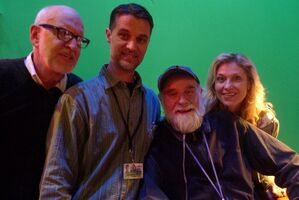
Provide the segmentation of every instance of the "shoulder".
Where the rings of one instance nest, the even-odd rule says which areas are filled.
[[[16,59],[4,59],[0,60],[0,73],[16,72],[20,70],[24,70],[25,66],[24,61],[25,58],[20,58]]]
[[[16,65],[20,64],[20,63],[24,65],[25,56],[24,58],[8,59],[0,59],[0,64],[1,68],[3,66]]]
[[[274,110],[273,112],[272,108],[263,111],[259,114],[259,118],[257,122],[257,127],[261,129],[274,137],[277,137],[279,132],[279,122],[275,115]]]
[[[144,85],[142,85],[143,90],[145,91],[145,96],[146,94],[147,99],[155,102],[159,102],[159,100],[157,94],[151,89]]]
[[[69,88],[74,85],[80,82],[82,82],[82,79],[78,76],[72,73],[68,74],[67,75],[68,78],[67,83],[67,88]]]
[[[8,59],[0,60],[0,85],[3,87],[10,87],[10,88],[14,85],[19,85],[23,83],[30,75],[24,63],[24,59],[26,58],[21,58],[17,59]]]
[[[164,137],[168,137],[169,136],[165,136],[172,131],[174,130],[172,129],[170,124],[167,121],[165,117],[161,117],[156,123],[155,129],[154,132],[154,139],[158,140]]]
[[[98,102],[105,93],[105,89],[104,85],[99,76],[94,77],[88,80],[82,81],[75,85],[71,87],[65,92],[63,96],[67,96],[72,99],[76,102],[80,104],[87,104],[94,101]]]
[[[68,74],[71,75],[73,81],[77,81],[77,84],[69,88],[66,93],[82,93],[87,92],[93,89],[97,89],[101,84],[101,80],[100,82],[98,75],[97,77],[94,77],[88,80],[84,80],[84,81],[79,77],[73,74]],[[99,87],[98,89],[100,89]]]
[[[245,133],[254,126],[248,122],[237,115],[225,110],[218,110],[216,111],[210,112],[205,115],[205,119],[209,121],[211,128],[212,129],[216,129],[217,131],[215,132],[220,132],[223,134],[231,135],[229,133],[238,132],[243,135]]]
[[[161,113],[160,102],[157,95],[156,94],[152,89],[148,88],[147,87],[143,85],[142,88],[144,92],[146,104],[147,108],[149,112],[148,112],[152,117],[153,115],[155,119],[154,119],[155,121],[159,120]]]
[[[150,88],[143,84],[142,86],[146,93],[149,95],[153,96],[157,96],[155,92]]]
[[[215,123],[226,124],[229,122],[231,122],[235,121],[239,119],[239,117],[228,111],[224,110],[214,110],[216,111],[211,111],[206,114],[205,117],[206,118],[210,121]]]

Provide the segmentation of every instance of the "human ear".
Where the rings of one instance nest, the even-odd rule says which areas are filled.
[[[106,31],[106,40],[110,45],[111,39],[111,30],[108,28],[107,27],[105,33]]]
[[[39,35],[40,31],[40,27],[39,27],[35,25],[31,25],[30,30],[30,40],[33,46],[36,47],[38,46],[39,41],[40,37]]]

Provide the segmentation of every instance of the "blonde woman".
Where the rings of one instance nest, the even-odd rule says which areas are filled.
[[[213,110],[224,109],[234,113],[268,133],[274,137],[277,137],[279,130],[279,123],[275,116],[275,112],[272,108],[272,104],[266,101],[265,91],[258,74],[255,66],[247,57],[241,54],[227,53],[222,53],[214,61],[210,69],[208,77],[206,95],[207,105],[207,111],[212,112]],[[274,177],[261,175],[257,173],[253,175],[255,184],[255,194],[256,198],[265,199],[266,197],[261,195],[267,195],[271,199],[285,196],[286,194],[285,190],[275,185],[274,181]]]

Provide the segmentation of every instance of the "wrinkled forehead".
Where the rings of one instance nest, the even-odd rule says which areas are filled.
[[[191,89],[197,90],[201,88],[198,82],[193,78],[189,76],[183,75],[175,75],[171,77],[169,77],[166,81],[164,87],[163,85],[162,93],[167,92],[171,90],[172,91],[176,90],[177,91],[183,91]]]
[[[181,84],[192,85],[198,87],[200,87],[200,84],[191,76],[187,74],[174,74],[176,75],[172,75],[165,78],[163,85],[164,86],[160,88],[163,90],[171,86],[174,87],[178,87],[183,85]]]

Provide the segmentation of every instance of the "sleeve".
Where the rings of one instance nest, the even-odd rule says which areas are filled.
[[[253,126],[248,124],[248,128],[245,132],[244,137],[244,151],[246,156],[254,170],[266,175],[274,175],[276,184],[282,188],[286,188],[290,199],[294,199],[299,197],[299,155],[295,151],[291,149],[286,145],[263,131]]]
[[[138,199],[141,200],[168,200],[168,198],[164,193],[161,188],[160,182],[162,181],[158,178],[160,177],[157,163],[152,154],[151,156],[150,152],[146,159],[145,164],[145,169],[144,178],[142,182],[141,181],[141,186]]]
[[[274,113],[272,106],[268,106],[268,110],[262,111],[259,116],[261,116],[260,117],[257,123],[258,128],[259,128],[272,136],[276,138],[278,137],[279,129],[279,122]],[[262,191],[260,192],[266,192],[267,188],[272,187],[279,188],[281,191],[282,189],[275,184],[274,177],[272,176],[267,176],[260,174],[256,174],[255,185],[259,185]],[[277,194],[272,194],[275,195],[279,195]]]
[[[84,122],[81,109],[76,103],[73,97],[67,94],[63,94],[57,105],[49,128],[47,141],[48,147],[47,156],[40,185],[40,199],[71,199],[72,193],[74,190],[78,174],[78,162],[80,158],[79,152],[82,147],[85,140],[83,133],[88,133],[84,129]]]

